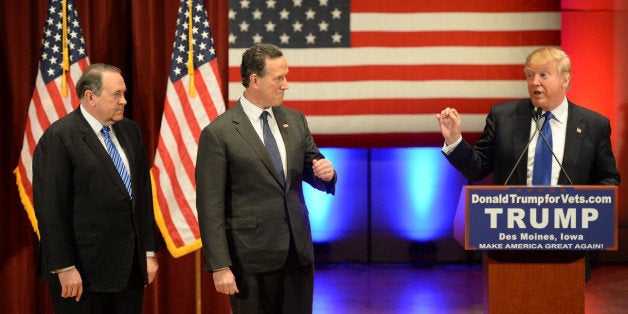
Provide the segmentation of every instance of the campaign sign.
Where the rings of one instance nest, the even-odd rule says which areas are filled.
[[[465,196],[466,210],[466,248],[472,250],[617,250],[617,226],[616,187],[592,186],[492,186],[490,187],[467,187]]]

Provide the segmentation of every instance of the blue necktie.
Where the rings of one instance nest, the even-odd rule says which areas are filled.
[[[264,143],[267,150],[270,156],[274,166],[278,173],[281,179],[281,183],[285,186],[285,177],[283,168],[281,158],[277,144],[275,138],[271,132],[267,118],[269,114],[267,111],[263,111],[260,118],[262,119],[263,123],[263,133]]]
[[[105,126],[100,130],[104,137],[107,150],[117,170],[120,175],[127,190],[130,196],[132,197],[132,190],[130,177],[125,165],[119,153],[109,135],[110,128],[109,126]]]
[[[551,185],[552,155],[550,150],[543,139],[540,133],[537,139],[534,161],[532,184],[537,185]],[[553,118],[552,112],[547,112],[544,114],[545,120],[540,131],[545,137],[550,146],[553,146],[552,141],[552,134],[549,121]]]

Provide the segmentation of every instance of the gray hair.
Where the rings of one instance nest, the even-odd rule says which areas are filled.
[[[87,90],[92,91],[95,95],[100,96],[103,87],[102,76],[102,72],[112,72],[121,73],[120,69],[114,66],[102,63],[96,63],[87,67],[79,79],[76,84],[76,92],[79,98],[82,98]]]

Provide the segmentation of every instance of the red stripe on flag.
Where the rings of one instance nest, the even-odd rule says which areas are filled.
[[[185,121],[188,126],[193,134],[200,134],[199,124],[194,112],[191,108],[191,104],[188,98],[189,97],[188,93],[180,80],[172,83],[172,85],[177,95],[186,121]],[[195,82],[195,86],[199,84],[199,82]],[[200,79],[203,77],[199,75]],[[194,139],[197,141],[199,139]]]
[[[466,114],[486,114],[490,109],[492,105],[509,100],[500,98],[492,99],[464,98],[440,98],[436,99],[375,99],[353,100],[336,100],[322,101],[318,100],[306,101],[286,101],[283,105],[301,111],[307,116],[328,116],[383,114],[421,114],[438,113],[446,107],[455,107],[460,112]]]
[[[37,142],[33,134],[31,120],[30,118],[27,118],[25,126],[25,133],[24,140],[27,141],[28,145],[29,153],[30,156],[33,156],[34,152]]]
[[[45,130],[51,123],[44,109],[38,89],[36,88],[33,92],[33,96],[32,98],[33,104],[35,108],[35,111],[38,122],[38,124],[42,130]],[[31,149],[31,154],[32,156],[34,149],[34,145]]]
[[[368,1],[351,1],[351,12],[395,13],[422,12],[531,12],[554,11],[560,11],[560,1],[535,0],[517,1],[491,0],[478,0],[468,1],[460,0],[456,1],[432,0],[398,1],[381,1],[372,0]]]
[[[212,122],[218,115],[217,110],[209,91],[205,83],[205,77],[203,80],[199,80],[196,85],[197,87],[197,91],[201,100],[203,104],[203,107],[207,116]],[[194,137],[198,146],[198,140],[201,131],[204,126],[201,126],[197,123],[194,133]],[[197,77],[202,77],[202,73],[197,69],[195,73]]]
[[[57,115],[57,119],[66,115],[67,111],[64,104],[64,99],[61,94],[60,87],[56,85],[54,80],[46,84],[46,88],[53,104]],[[46,128],[49,126],[47,124]]]
[[[331,82],[377,80],[401,80],[410,81],[433,80],[524,80],[523,65],[371,65],[367,66],[310,67],[290,67],[290,73],[288,79],[288,83],[301,82]],[[238,67],[229,67],[229,82],[240,83]]]
[[[560,42],[560,31],[546,30],[539,31],[436,31],[414,32],[351,32],[351,47],[411,47],[434,46],[536,46],[554,45],[556,42]]]

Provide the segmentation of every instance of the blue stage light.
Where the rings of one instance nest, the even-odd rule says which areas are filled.
[[[374,149],[372,166],[373,174],[371,186],[373,190],[373,216],[380,219],[374,221],[375,229],[385,229],[390,228],[391,232],[411,241],[429,241],[451,236],[453,218],[457,204],[457,200],[461,186],[467,181],[449,164],[439,148],[408,148]]]
[[[367,183],[368,151],[364,149],[323,148],[319,150],[333,163],[339,177],[336,187],[336,196],[327,194],[313,188],[306,183],[303,184],[305,201],[308,207],[313,239],[314,243],[330,242],[339,238],[352,230],[366,228],[365,220],[368,202],[367,195]]]
[[[460,189],[467,181],[449,164],[439,148],[397,148],[375,149],[366,149],[334,148],[325,148],[320,151],[332,162],[339,175],[335,196],[324,194],[304,183],[304,196],[308,207],[314,243],[331,242],[344,236],[348,233],[358,234],[366,232],[367,219],[369,208],[371,209],[371,224],[373,232],[395,234],[402,238],[413,241],[430,241],[450,236],[452,231],[452,224]],[[368,177],[370,167],[371,178]]]

